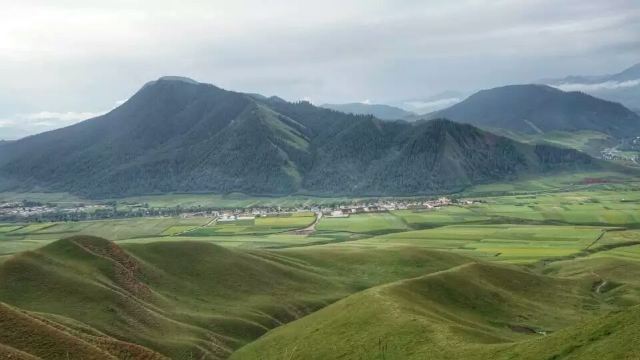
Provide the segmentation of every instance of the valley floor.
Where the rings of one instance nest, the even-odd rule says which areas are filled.
[[[473,204],[425,210],[403,210],[316,219],[314,213],[218,223],[209,218],[150,218],[52,223],[0,223],[0,354],[26,359],[39,358],[84,359],[88,358],[261,359],[638,359],[640,353],[640,180],[596,181],[584,186],[548,187],[542,183],[532,191],[508,191],[509,184],[485,185],[467,194]]]

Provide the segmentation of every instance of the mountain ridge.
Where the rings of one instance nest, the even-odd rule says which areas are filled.
[[[406,195],[458,190],[475,183],[514,178],[522,174],[597,165],[594,160],[581,153],[549,147],[544,149],[519,143],[469,126],[441,119],[411,123],[400,121],[383,121],[368,115],[353,115],[316,107],[307,102],[290,103],[274,97],[268,98],[225,90],[209,84],[162,78],[144,86],[125,103],[105,115],[70,126],[5,144],[0,159],[0,176],[6,188],[40,188],[74,193],[90,197],[110,197],[171,192],[240,192],[259,195],[282,195],[295,193],[361,195]],[[555,153],[560,162],[549,162],[555,156],[540,156],[548,152]]]
[[[465,100],[446,109],[430,114],[428,118],[446,117],[452,120],[487,128],[498,128],[529,133],[556,131],[594,130],[618,137],[625,137],[640,132],[640,116],[620,104],[600,99],[581,92],[566,92],[546,85],[528,84],[526,85],[511,85],[479,91]]]
[[[599,97],[608,100],[618,102],[632,109],[640,109],[640,62],[615,74],[590,76],[586,76],[574,75],[558,79],[547,79],[539,81],[564,90],[576,90],[583,91],[591,95]]]

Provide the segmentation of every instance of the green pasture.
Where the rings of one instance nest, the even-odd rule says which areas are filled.
[[[331,232],[340,231],[358,233],[379,233],[408,230],[408,226],[402,218],[390,213],[371,213],[369,214],[358,214],[347,217],[323,217],[317,227],[317,231],[327,231]]]

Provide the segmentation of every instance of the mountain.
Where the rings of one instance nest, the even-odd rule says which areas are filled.
[[[616,74],[593,76],[570,76],[559,79],[549,79],[540,81],[563,90],[573,90],[582,91],[600,98],[621,103],[626,106],[633,109],[640,109],[640,62]]]
[[[321,107],[346,113],[364,115],[371,115],[383,120],[395,120],[402,119],[409,116],[416,115],[413,113],[400,108],[388,105],[380,104],[352,103],[347,103],[345,104],[323,104]]]
[[[526,133],[544,133],[552,131],[568,131],[591,130],[618,137],[626,137],[640,134],[640,116],[620,104],[599,99],[580,92],[567,92],[544,85],[511,85],[477,92],[462,102],[446,109],[430,114],[430,117],[445,117],[452,120],[471,124],[485,128],[498,128]]]
[[[347,114],[316,107],[307,102],[290,103],[278,98],[267,98],[224,90],[214,86],[180,78],[162,78],[147,84],[126,102],[107,114],[64,128],[29,137],[3,145],[0,152],[0,183],[4,189],[27,190],[37,188],[68,192],[90,197],[108,197],[171,192],[238,192],[275,195],[295,193],[381,195],[422,194],[458,190],[471,184],[515,178],[523,174],[598,166],[591,158],[578,152],[542,145],[526,145],[465,125],[445,120],[421,121],[413,123],[383,121],[371,116]]]

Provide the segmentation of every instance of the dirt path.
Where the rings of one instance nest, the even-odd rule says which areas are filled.
[[[602,282],[595,288],[595,292],[598,294],[601,294],[601,291],[603,287],[607,285],[607,280],[602,280]]]
[[[297,235],[308,235],[314,233],[316,230],[316,226],[319,222],[322,217],[322,212],[316,212],[316,217],[313,223],[306,227],[301,229],[290,231],[293,233]]]
[[[212,224],[218,220],[217,216],[214,216],[211,220],[204,224],[199,226],[194,227],[184,231],[170,235],[171,236],[179,236],[196,230],[201,228],[210,226]]]
[[[604,230],[602,230],[598,237],[591,243],[584,249],[587,250],[594,246],[595,244],[603,238],[607,231],[605,228]]]

